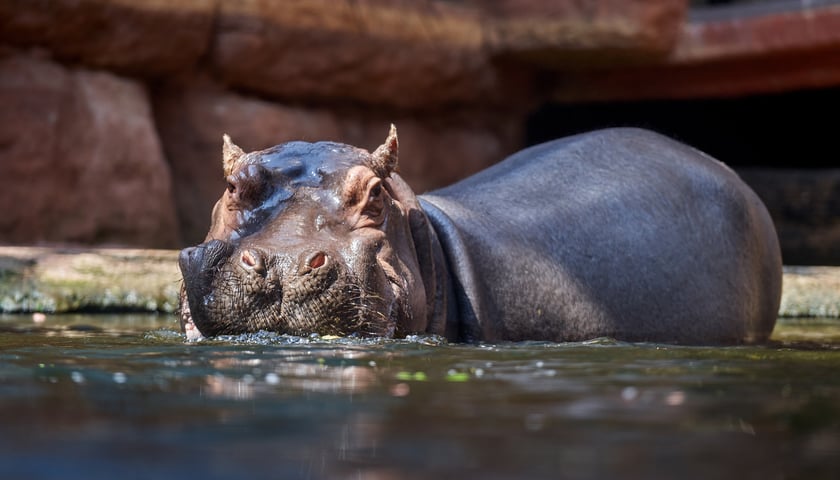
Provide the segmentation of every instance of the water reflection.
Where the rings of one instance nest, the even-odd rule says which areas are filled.
[[[129,478],[138,476],[160,478],[454,478],[569,478],[830,477],[840,466],[840,350],[830,335],[801,341],[784,336],[768,347],[694,348],[623,343],[606,340],[580,344],[451,345],[434,338],[416,338],[405,341],[305,338],[263,334],[190,343],[172,329],[171,318],[48,317],[41,322],[9,316],[0,318],[0,478]]]
[[[351,366],[330,367],[326,365],[305,363],[295,360],[273,358],[268,360],[258,359],[226,359],[211,360],[211,365],[218,371],[205,377],[206,387],[204,394],[240,400],[252,399],[256,395],[267,395],[282,389],[300,390],[305,392],[338,393],[353,393],[367,390],[376,383],[377,373],[369,367]],[[250,369],[250,373],[245,373],[240,376],[224,375],[222,371],[238,370]]]

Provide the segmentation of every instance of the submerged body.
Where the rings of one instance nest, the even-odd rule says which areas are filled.
[[[773,224],[761,201],[730,169],[705,154],[653,132],[636,129],[608,129],[570,137],[529,148],[456,185],[416,197],[396,173],[397,140],[395,131],[374,154],[337,143],[300,144],[247,154],[227,145],[225,164],[229,179],[249,180],[252,201],[240,202],[230,188],[217,206],[207,242],[182,253],[181,266],[185,281],[183,325],[196,336],[264,329],[297,334],[318,333],[393,335],[427,332],[462,341],[541,340],[562,341],[607,336],[627,340],[712,344],[765,341],[773,329],[781,295],[781,255]]]
[[[605,336],[629,340],[654,340],[687,343],[729,343],[766,340],[773,328],[779,307],[781,287],[781,260],[776,233],[766,209],[755,194],[729,168],[694,149],[654,133],[636,129],[613,129],[557,140],[522,151],[495,166],[453,186],[419,197],[444,246],[456,289],[460,335],[467,338],[522,340],[529,339],[574,340]]]

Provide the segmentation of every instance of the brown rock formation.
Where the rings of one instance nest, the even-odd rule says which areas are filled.
[[[660,0],[640,1],[616,0],[582,1],[500,0],[491,2],[472,0],[472,4],[484,11],[488,19],[485,23],[485,44],[494,54],[528,61],[550,67],[576,70],[585,67],[660,61],[670,52],[677,38],[687,7],[685,0]]]
[[[213,66],[225,82],[238,87],[285,99],[314,98],[322,101],[357,102],[406,108],[425,108],[436,105],[458,103],[500,102],[505,79],[503,72],[493,66],[482,46],[482,29],[478,12],[453,3],[364,0],[357,2],[337,2],[330,0],[295,0],[278,2],[258,1],[246,2],[223,2],[211,56]]]
[[[840,5],[823,5],[811,8],[805,3],[789,2],[774,10],[770,4],[762,11],[763,5],[757,2],[753,7],[729,7],[711,11],[690,20],[683,25],[671,52],[662,62],[630,68],[611,68],[561,75],[553,98],[563,101],[593,101],[716,97],[789,91],[794,89],[832,86],[840,83]]]
[[[0,4],[0,41],[19,46],[44,48],[63,61],[83,64],[91,67],[112,69],[119,72],[148,76],[187,71],[193,69],[209,43],[216,0],[54,0],[47,2],[24,0],[2,0]]]
[[[259,149],[290,139],[340,141],[370,148],[380,144],[390,122],[400,128],[402,173],[419,192],[447,184],[495,162],[522,145],[527,112],[549,101],[567,102],[718,97],[840,85],[840,7],[829,2],[747,2],[688,9],[689,0],[353,0],[0,0],[0,163],[13,181],[0,194],[0,207],[8,212],[0,221],[0,243],[64,242],[159,246],[177,245],[179,221],[187,243],[203,237],[209,210],[223,186],[219,166],[220,135],[227,132],[246,149]],[[820,205],[832,205],[838,194],[793,175],[788,179],[758,177],[787,245],[828,256],[835,242],[834,219],[820,213]],[[807,191],[811,204],[796,200]],[[167,164],[173,173],[175,203]]]
[[[0,191],[0,230],[3,242],[20,243],[59,242],[140,245],[164,247],[177,245],[179,238],[174,215],[170,177],[154,128],[144,89],[141,85],[106,73],[67,69],[52,62],[17,56],[0,59],[0,145],[5,185]]]

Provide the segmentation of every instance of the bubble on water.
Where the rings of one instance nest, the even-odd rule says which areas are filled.
[[[444,337],[437,335],[429,335],[424,334],[420,335],[407,335],[403,340],[408,343],[412,343],[429,346],[442,346],[447,344],[448,342]]]
[[[280,380],[280,377],[275,373],[271,372],[265,375],[265,382],[270,385],[275,385],[279,384]]]
[[[476,368],[473,372],[474,376],[477,378],[481,378],[484,374],[484,370],[481,368]]]
[[[540,360],[538,360],[535,364],[536,368],[543,368],[544,364],[544,362]]]
[[[125,373],[121,372],[117,372],[113,374],[113,381],[118,384],[123,384],[127,381],[127,377]]]
[[[180,332],[170,329],[165,328],[146,332],[144,334],[144,339],[150,341],[163,343],[167,343],[181,340],[183,336]]]
[[[627,402],[633,401],[639,397],[639,391],[636,387],[630,386],[624,388],[621,392],[621,398],[625,401],[629,401]]]
[[[79,384],[84,383],[85,379],[82,373],[77,371],[73,371],[71,374],[71,378],[74,383]]]

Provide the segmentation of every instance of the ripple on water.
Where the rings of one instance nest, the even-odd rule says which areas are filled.
[[[460,345],[430,335],[397,340],[350,337],[289,336],[266,332],[187,342],[172,317],[129,318],[89,315],[72,319],[49,316],[36,323],[30,316],[0,321],[0,416],[5,434],[0,437],[0,478],[118,478],[126,468],[154,463],[155,473],[220,478],[225,473],[247,472],[250,478],[275,478],[280,471],[290,478],[394,477],[553,478],[560,472],[587,478],[620,477],[631,471],[645,477],[727,476],[725,472],[751,472],[768,476],[829,477],[840,467],[840,342],[829,335],[816,338],[804,323],[786,332],[784,326],[769,346],[717,348],[628,343],[607,339],[561,344],[542,342]],[[55,475],[37,469],[52,464]]]

